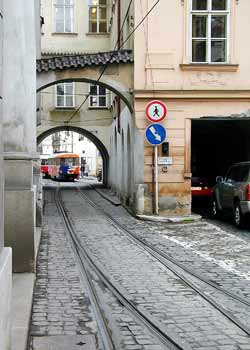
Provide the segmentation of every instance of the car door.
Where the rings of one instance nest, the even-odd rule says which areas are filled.
[[[221,197],[220,195],[221,200],[221,204],[224,210],[225,209],[232,209],[234,204],[235,184],[236,186],[238,175],[240,170],[238,166],[233,166],[228,172],[221,187]]]

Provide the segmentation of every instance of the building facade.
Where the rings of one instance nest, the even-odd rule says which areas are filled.
[[[93,54],[96,61],[97,68],[84,69],[82,73],[78,70],[69,70],[67,74],[62,74],[62,78],[72,77],[72,81],[49,87],[41,91],[41,122],[37,129],[38,137],[49,131],[53,132],[58,127],[73,128],[80,133],[86,131],[100,141],[105,149],[108,156],[107,165],[108,171],[105,183],[112,187],[122,197],[133,202],[135,198],[132,185],[134,181],[131,170],[134,159],[132,143],[134,143],[134,121],[132,115],[131,106],[133,101],[132,88],[133,78],[131,64],[123,65],[123,72],[118,65],[101,63],[99,52],[104,56],[107,51],[112,60],[112,51],[133,49],[133,37],[128,37],[134,25],[134,14],[133,1],[131,4],[120,1],[102,0],[85,1],[73,0],[69,2],[55,1],[52,6],[50,1],[43,0],[42,5],[42,16],[44,20],[42,40],[42,54],[45,59],[51,57],[81,57],[85,54]],[[116,94],[108,88],[98,85],[99,76],[101,81],[122,91],[123,81],[129,85],[130,89],[128,98],[131,102],[130,107]],[[96,69],[97,73],[92,83],[76,81],[81,77],[86,80],[89,76],[90,69]],[[140,134],[140,149],[143,153],[143,139]],[[131,166],[129,170],[126,164],[128,159]],[[129,146],[127,150],[127,139]]]
[[[1,0],[0,3],[0,169],[1,167],[0,176],[0,297],[0,348],[4,350],[10,350],[10,346],[11,322],[10,318],[11,306],[12,278],[12,255],[11,248],[6,248],[4,240],[4,183],[3,162],[3,116],[2,112],[3,96],[3,52],[4,28],[3,26],[5,13],[4,8],[4,2]]]
[[[173,164],[164,169],[159,165],[159,212],[165,214],[189,214],[191,210],[191,176],[206,176],[214,180],[217,175],[224,175],[227,167],[233,162],[250,160],[249,147],[250,74],[249,69],[250,47],[244,44],[249,28],[247,17],[250,7],[250,2],[242,0],[179,0],[174,2],[160,1],[136,32],[134,40],[134,100],[136,125],[142,135],[149,124],[145,116],[146,105],[152,100],[157,99],[162,101],[168,106],[168,117],[161,123],[167,129],[167,140],[169,144],[169,155],[173,160]],[[153,191],[152,159],[153,147],[144,142],[144,197],[143,204],[145,213],[153,213]],[[139,23],[156,2],[152,0],[135,1],[135,23]],[[162,156],[162,150],[159,146],[159,155]]]

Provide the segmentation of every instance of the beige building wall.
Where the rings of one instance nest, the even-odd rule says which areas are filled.
[[[72,33],[57,33],[55,29],[55,11],[54,2],[50,0],[41,0],[41,13],[44,18],[45,23],[43,27],[42,44],[42,53],[45,54],[53,54],[51,55],[66,53],[87,53],[103,51],[104,52],[110,50],[110,37],[109,33],[96,33],[94,34],[89,32],[88,10],[89,11],[88,1],[75,0],[73,31]],[[108,13],[108,23],[110,19],[111,7],[109,0],[107,9]]]
[[[89,91],[89,84],[83,83],[74,83],[75,104],[75,108],[66,108],[56,107],[56,86],[49,87],[41,92],[41,125],[37,128],[38,134],[40,134],[48,129],[62,125],[69,120],[71,126],[79,127],[87,130],[91,132],[101,140],[108,150],[109,148],[109,131],[108,131],[113,119],[110,110],[111,96],[110,92],[107,92],[107,107],[99,108],[90,107],[89,102],[89,98],[78,112],[77,109],[84,100]]]
[[[250,10],[250,3],[246,1],[230,0],[229,31],[229,55],[227,64],[191,64],[191,43],[190,10],[191,0],[182,1],[161,1],[137,31],[135,37],[135,63],[134,67],[135,105],[136,125],[143,134],[149,123],[146,118],[145,112],[147,103],[153,99],[159,99],[165,102],[168,107],[168,117],[162,124],[167,128],[167,139],[170,145],[170,154],[173,158],[173,165],[169,166],[167,173],[163,173],[159,167],[160,194],[159,203],[161,212],[166,214],[179,213],[191,213],[191,119],[207,116],[226,116],[243,112],[250,108],[250,73],[249,69],[250,53],[250,46],[246,44],[250,26],[247,16]],[[144,142],[144,180],[149,192],[145,196],[145,212],[152,213],[152,157],[153,147]],[[143,0],[135,3],[135,26],[156,2],[151,0]]]

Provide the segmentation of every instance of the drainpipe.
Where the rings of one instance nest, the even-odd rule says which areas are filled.
[[[120,0],[117,0],[117,45],[118,51],[121,47],[121,32],[120,34],[121,26],[121,4]]]
[[[121,0],[117,0],[117,49],[119,50],[121,47],[121,10]],[[119,96],[118,95],[116,100],[117,104],[117,123],[118,131],[120,134],[120,121],[121,105],[121,101]]]

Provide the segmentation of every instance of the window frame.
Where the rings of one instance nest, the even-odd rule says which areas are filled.
[[[231,59],[230,52],[230,39],[231,31],[230,33],[231,21],[231,0],[226,0],[226,10],[212,10],[212,0],[207,0],[207,10],[193,10],[193,0],[189,0],[189,24],[190,22],[189,31],[189,50],[190,54],[189,56],[189,60],[191,64],[197,64],[222,65],[229,64]],[[226,37],[220,38],[211,38],[211,25],[212,21],[211,20],[212,16],[225,16],[226,20]],[[193,20],[193,15],[203,15],[207,16],[207,20],[206,37],[202,38],[197,37],[193,37],[193,32],[192,28]],[[219,62],[215,62],[211,61],[211,47],[212,41],[225,41],[225,51],[226,49],[225,61]],[[193,51],[192,47],[194,39],[206,41],[206,61],[201,62],[197,61],[193,61]]]
[[[57,0],[54,0],[53,3],[53,12],[54,22],[53,20],[54,33],[65,34],[71,34],[75,32],[75,0],[71,0],[73,3],[69,5],[66,5],[65,2],[67,0],[64,0],[64,4],[57,4]],[[56,10],[58,8],[63,8],[64,13],[63,22],[63,31],[58,31],[57,29]],[[72,9],[73,11],[71,22],[71,31],[66,31],[66,11],[67,7],[68,9]]]
[[[74,82],[63,82],[65,83],[60,83],[55,85],[55,107],[59,109],[74,109],[75,107],[75,86]],[[73,98],[72,102],[73,100],[72,106],[67,106],[66,103],[67,99],[65,98],[68,96],[72,96]],[[57,90],[57,89],[59,85],[63,85],[64,94],[62,95],[58,95]],[[69,94],[65,93],[66,86],[72,84],[72,94]],[[63,96],[63,102],[64,100],[63,106],[59,105],[58,104],[58,96]]]
[[[92,34],[107,34],[109,33],[108,28],[108,1],[106,0],[106,5],[100,5],[100,0],[95,0],[99,2],[95,5],[92,4],[92,0],[89,0],[88,7],[88,32]],[[96,7],[97,9],[97,17],[96,22],[97,28],[96,32],[90,30],[91,28],[90,24],[95,21],[91,21],[90,15],[90,11],[92,7],[93,8]],[[105,8],[106,10],[106,20],[101,20],[100,16],[101,8]],[[100,31],[100,23],[106,23],[106,31]]]
[[[105,90],[105,95],[100,95],[99,91],[102,86],[93,84],[89,84],[89,108],[92,109],[104,109],[108,108],[108,99],[107,88],[103,87]],[[91,105],[91,97],[97,97],[98,105],[95,106]],[[95,95],[91,94],[91,87],[94,86],[97,88],[97,95]],[[100,106],[99,100],[100,102],[100,97],[105,97],[105,106]]]

